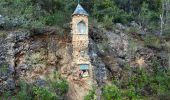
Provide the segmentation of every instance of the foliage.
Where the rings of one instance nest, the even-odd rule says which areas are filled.
[[[92,15],[93,16],[99,20],[97,21],[102,21],[104,24],[107,18],[108,19],[112,22],[109,23],[113,22],[126,23],[131,20],[131,14],[129,14],[125,12],[124,11],[124,10],[118,8],[114,1],[112,0],[103,0],[102,2],[97,0],[94,1],[94,6],[93,10],[94,8]],[[107,21],[106,23],[108,23]],[[101,3],[98,3],[99,2]]]
[[[8,65],[7,64],[4,64],[0,65],[0,74],[3,73],[7,73],[8,69]]]
[[[159,38],[158,37],[154,35],[149,35],[149,34],[144,37],[144,42],[145,46],[157,47],[158,49],[160,46],[160,42],[161,42]]]
[[[59,96],[60,94],[60,96],[65,94],[66,92],[67,94],[68,88],[68,84],[66,80],[62,79],[61,80],[53,81],[52,84],[53,89]]]
[[[136,92],[134,87],[133,86],[129,86],[128,92],[127,95],[130,100],[138,100],[139,98],[139,97]]]
[[[31,95],[32,89],[31,90],[32,87],[28,85],[28,84],[23,81],[20,81],[19,87],[20,85],[20,91],[15,95],[17,96],[13,97],[19,100],[23,100],[22,99],[26,100],[30,100],[32,97],[32,93]]]
[[[130,56],[135,55],[135,53],[137,49],[137,43],[134,41],[129,41],[128,52],[130,55]],[[131,58],[133,58],[132,56]]]
[[[119,89],[116,85],[113,85],[109,86],[105,86],[103,89],[103,94],[102,94],[104,99],[107,100],[113,100],[111,99],[117,100],[121,100],[121,93]]]
[[[25,83],[27,82],[20,80],[18,86],[19,84],[19,91],[15,93],[11,92],[6,92],[1,96],[3,100],[4,99],[12,98],[12,100],[54,100],[63,99],[63,96],[67,93],[68,89],[68,84],[65,80],[60,77],[60,79],[50,82],[52,81],[50,81],[45,87],[35,86],[31,84]]]
[[[170,80],[169,74],[170,70],[165,68],[162,66],[160,64],[158,59],[155,58],[151,60],[151,63],[153,68],[153,72],[151,76],[150,75],[150,80],[151,88],[152,88],[154,93],[158,95],[168,92],[169,92],[170,88],[169,82]]]
[[[60,74],[56,72],[54,72],[54,73],[48,76],[48,84],[50,85],[50,89],[56,93],[56,94],[60,96],[64,96],[64,94],[66,94],[69,88],[68,82],[63,78],[62,78]]]
[[[84,100],[94,100],[95,96],[95,89],[91,90],[90,90],[88,94],[85,96]]]
[[[160,13],[161,15],[160,11],[156,11],[152,10],[149,9],[149,4],[145,2],[143,2],[143,4],[141,6],[141,12],[139,14],[138,18],[138,22],[142,24],[141,25],[144,27],[148,27],[147,28],[153,31],[154,30],[158,28],[157,24],[159,24],[154,22],[161,20],[159,18]]]
[[[0,3],[0,13],[6,17],[7,18],[6,22],[6,26],[10,26],[9,27],[5,29],[8,29],[12,27],[24,27],[22,28],[42,27],[46,25],[51,25],[49,26],[56,25],[62,27],[63,25],[64,24],[70,22],[70,16],[73,12],[77,4],[76,0],[70,1],[72,0],[11,0],[5,1],[7,0],[1,0]],[[81,0],[80,2],[83,7],[89,12],[90,16],[91,17],[95,18],[97,21],[102,22],[105,27],[109,29],[112,28],[113,23],[128,23],[132,21],[135,21],[139,23],[144,27],[146,27],[153,31],[158,30],[159,26],[159,17],[162,11],[162,0],[109,0]],[[164,33],[167,33],[166,29]]]
[[[169,26],[165,26],[165,27],[163,35],[164,37],[170,39],[170,30]]]
[[[141,69],[138,68],[134,70],[134,72],[133,76],[130,77],[129,83],[130,87],[131,85],[135,87],[137,88],[135,89],[139,89],[138,90],[143,88],[148,82],[148,77],[146,73],[146,71],[145,73],[143,69]]]
[[[133,33],[138,34],[139,32],[139,30],[135,27],[130,27],[128,31],[129,34],[135,34]]]
[[[27,100],[31,100],[33,96],[31,92],[32,92],[32,87],[33,86],[29,85],[23,81],[19,81],[19,92],[18,92],[14,95],[12,94],[15,94],[11,91],[8,91],[4,92],[0,99],[5,100],[3,99],[7,100],[9,99],[16,100],[24,100],[22,99]]]
[[[57,98],[55,94],[56,93],[54,93],[50,91],[46,88],[40,87],[33,87],[33,92],[35,95],[34,99],[39,100],[56,100]]]
[[[103,23],[104,27],[109,30],[112,30],[113,24],[112,19],[113,21],[113,17],[109,17],[108,15],[105,15],[103,19],[105,21],[102,21],[106,23]]]
[[[1,100],[5,99],[6,100],[10,98],[11,94],[9,91],[7,91],[3,93],[4,94],[0,96],[0,98]]]
[[[157,96],[154,98],[166,98],[170,97],[168,96],[170,89],[170,84],[169,86],[170,79],[169,75],[170,71],[167,67],[161,66],[160,62],[158,58],[152,58],[150,64],[150,68],[152,69],[148,70],[141,68],[134,68],[130,67],[130,66],[123,70],[119,79],[114,78],[113,81],[113,85],[112,83],[111,88],[110,85],[106,86],[110,88],[106,88],[103,91],[103,93],[106,92],[105,97],[106,100],[112,100],[114,97],[112,95],[114,95],[114,93],[119,93],[121,99],[125,100],[130,99],[128,100],[133,100],[148,99],[151,97]],[[113,89],[116,87],[118,89]],[[115,91],[119,91],[120,92],[115,92]],[[111,93],[113,94],[110,95],[110,93]],[[111,90],[113,92],[110,92]],[[110,97],[112,96],[112,98]],[[126,75],[123,75],[124,74]],[[166,97],[163,97],[164,96]]]
[[[65,13],[58,11],[54,13],[55,14],[49,15],[44,17],[44,21],[46,25],[55,25],[56,24],[60,26],[63,26],[63,24],[68,22],[68,18],[65,14]]]
[[[67,14],[71,15],[70,7],[72,3],[66,8],[64,8],[64,3],[69,2],[71,1],[62,2],[62,0],[34,0],[11,0],[5,1],[7,0],[1,0],[0,3],[0,12],[6,19],[5,21],[6,29],[14,27],[32,28],[37,28],[41,27],[45,25],[54,25],[63,26],[64,23],[67,23],[69,17],[67,17]]]
[[[57,73],[53,73],[51,77],[50,75],[49,77],[47,85],[48,83],[48,87],[37,87],[37,86],[33,88],[33,93],[35,94],[35,98],[37,99],[46,100],[54,100],[58,99],[57,100],[61,98],[61,100],[66,93],[67,93],[68,89],[68,82],[64,79]]]

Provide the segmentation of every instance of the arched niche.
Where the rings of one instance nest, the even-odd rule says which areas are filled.
[[[87,27],[84,21],[80,21],[77,25],[77,29],[79,34],[86,34]]]

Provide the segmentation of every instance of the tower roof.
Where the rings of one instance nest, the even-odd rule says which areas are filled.
[[[73,14],[71,15],[84,15],[88,16],[88,14],[80,4],[78,4]]]

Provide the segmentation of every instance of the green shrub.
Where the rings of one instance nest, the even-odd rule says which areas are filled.
[[[33,87],[31,84],[27,84],[27,83],[21,80],[18,85],[19,86],[19,90],[14,96],[14,93],[10,92],[5,92],[2,96],[3,99],[8,98],[13,98],[15,100],[30,100],[34,99],[43,100],[55,100],[59,98],[63,98],[63,96],[67,93],[69,86],[68,87],[68,82],[59,75],[59,74],[56,73],[52,74],[54,75],[53,79],[49,81],[49,84],[48,82],[47,87],[36,87],[38,86]],[[2,65],[4,66],[0,67],[1,68],[2,68],[2,70],[0,69],[0,71],[5,72],[7,69],[7,65]]]
[[[163,37],[166,38],[170,39],[170,29],[168,24],[167,27],[166,25],[163,33]]]
[[[125,10],[119,8],[115,3],[115,1],[111,0],[104,0],[102,1],[96,0],[94,4],[93,9],[92,16],[93,16],[100,22],[106,23],[107,24],[108,22],[105,22],[106,16],[109,16],[111,18],[111,22],[110,21],[109,24],[110,24],[112,22],[119,23],[126,23],[131,21],[132,19],[131,13],[128,13],[124,11]]]
[[[69,87],[68,82],[67,83],[66,79],[62,78],[60,74],[56,72],[52,73],[48,76],[48,83],[50,90],[56,93],[56,95],[57,95],[62,98],[64,95],[65,97],[65,95],[68,91]]]
[[[170,87],[169,82],[170,82],[170,78],[165,74],[163,74],[161,75],[160,73],[155,76],[151,76],[150,79],[150,84],[149,82],[152,92],[154,93],[152,94],[160,95],[165,94],[163,93],[169,92]]]
[[[146,35],[144,38],[144,42],[145,46],[148,46],[160,48],[160,42],[161,42],[159,38],[153,35]]]
[[[130,34],[139,34],[140,32],[138,28],[134,27],[130,27],[128,31],[126,31]]]
[[[8,65],[6,64],[2,64],[0,67],[0,74],[3,73],[7,73],[8,69]]]
[[[32,87],[30,86],[26,83],[24,81],[20,81],[19,85],[20,87],[20,91],[13,97],[19,100],[31,100],[33,95],[31,94],[32,90]]]
[[[170,96],[170,91],[163,93],[158,96],[158,99],[161,100],[169,100]]]
[[[0,94],[0,100],[9,100],[7,99],[11,98],[11,92],[9,91],[4,92],[1,96]]]
[[[138,45],[135,41],[131,41],[130,39],[128,46],[128,52],[130,57],[133,58],[137,50],[137,45]],[[130,66],[125,65],[128,67]]]
[[[168,92],[169,92],[170,88],[169,81],[170,83],[170,79],[169,74],[170,70],[168,69],[166,69],[162,66],[161,66],[159,61],[155,58],[154,57],[151,61],[152,70],[153,70],[152,74],[151,74],[149,79],[149,83],[154,94],[158,94],[156,95],[162,94]]]
[[[68,18],[65,13],[58,11],[57,12],[51,15],[46,16],[44,17],[44,21],[46,25],[56,25],[57,23],[58,26],[62,26],[67,23],[68,19]]]
[[[134,80],[133,80],[134,84],[136,84],[136,87],[138,87],[139,89],[142,89],[148,83],[148,76],[147,73],[144,71],[144,69],[137,68],[137,73],[136,73],[136,76],[134,75],[135,77],[134,77]],[[137,83],[137,84],[136,83]]]
[[[110,86],[105,86],[103,89],[102,95],[105,100],[121,100],[121,93],[119,89],[116,85],[112,85]]]
[[[5,100],[29,100],[33,99],[32,90],[32,89],[31,85],[29,85],[25,82],[21,80],[19,82],[19,91],[16,93],[13,92],[15,91],[8,91],[4,92],[2,96],[1,95],[0,99]]]
[[[133,86],[129,86],[128,92],[127,97],[128,95],[129,100],[139,100],[139,97],[136,92],[134,87]]]
[[[29,21],[25,24],[23,26],[22,24],[23,28],[31,29],[29,28],[33,29],[36,29],[41,28],[45,26],[45,22],[44,22],[40,20],[34,20],[33,21]]]
[[[57,96],[55,95],[56,94],[50,91],[46,88],[40,87],[33,87],[33,94],[35,95],[34,99],[37,100],[57,100]]]
[[[95,89],[91,90],[90,90],[88,94],[85,96],[84,100],[94,100],[95,96]]]
[[[103,22],[105,28],[109,30],[112,30],[113,26],[113,17],[109,17],[108,15],[105,15],[103,19],[104,24]]]
[[[119,87],[119,89],[121,92],[121,98],[127,100],[127,99],[132,100],[138,100],[143,99],[146,97],[151,97],[155,98],[157,96],[156,98],[164,96],[163,95],[164,93],[167,99],[168,97],[167,93],[169,92],[170,88],[170,83],[169,85],[170,79],[169,75],[170,71],[170,70],[163,67],[158,59],[154,59],[152,58],[150,66],[150,71],[144,69],[138,68],[133,68],[128,66],[128,68],[124,69],[123,73],[121,74],[121,77],[120,79],[114,79],[113,82],[115,84]],[[105,92],[107,93],[106,97],[111,97],[109,93],[110,92]],[[108,91],[112,91],[111,90],[110,86]],[[122,74],[124,74],[126,73],[126,75],[123,75]],[[105,99],[107,100],[107,99],[109,100],[109,98]],[[115,93],[113,92],[112,92],[113,94]],[[113,96],[112,98],[114,99]]]
[[[53,90],[57,93],[55,94],[59,94],[57,95],[62,96],[67,93],[69,87],[67,81],[63,79],[55,81],[54,81],[51,83],[52,85]]]
[[[65,79],[61,79],[54,81],[50,81],[49,85],[48,83],[47,86],[48,87],[44,87],[34,86],[30,84],[28,84],[25,82],[21,80],[18,85],[19,85],[19,91],[15,93],[11,92],[8,92],[8,91],[3,94],[0,98],[0,99],[4,99],[7,100],[8,98],[12,98],[12,100],[59,100],[63,99],[65,93],[66,94],[68,90],[68,84]]]
[[[153,29],[152,28],[156,27],[157,25],[157,24],[153,22],[158,21],[159,21],[159,15],[161,14],[160,11],[154,11],[149,9],[149,5],[150,6],[148,3],[144,2],[143,2],[141,6],[141,10],[139,16],[138,14],[138,19],[139,23],[141,23],[143,27],[147,27],[151,29],[152,31]]]

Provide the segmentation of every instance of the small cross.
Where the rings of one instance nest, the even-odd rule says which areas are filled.
[[[78,4],[81,2],[78,0]]]

